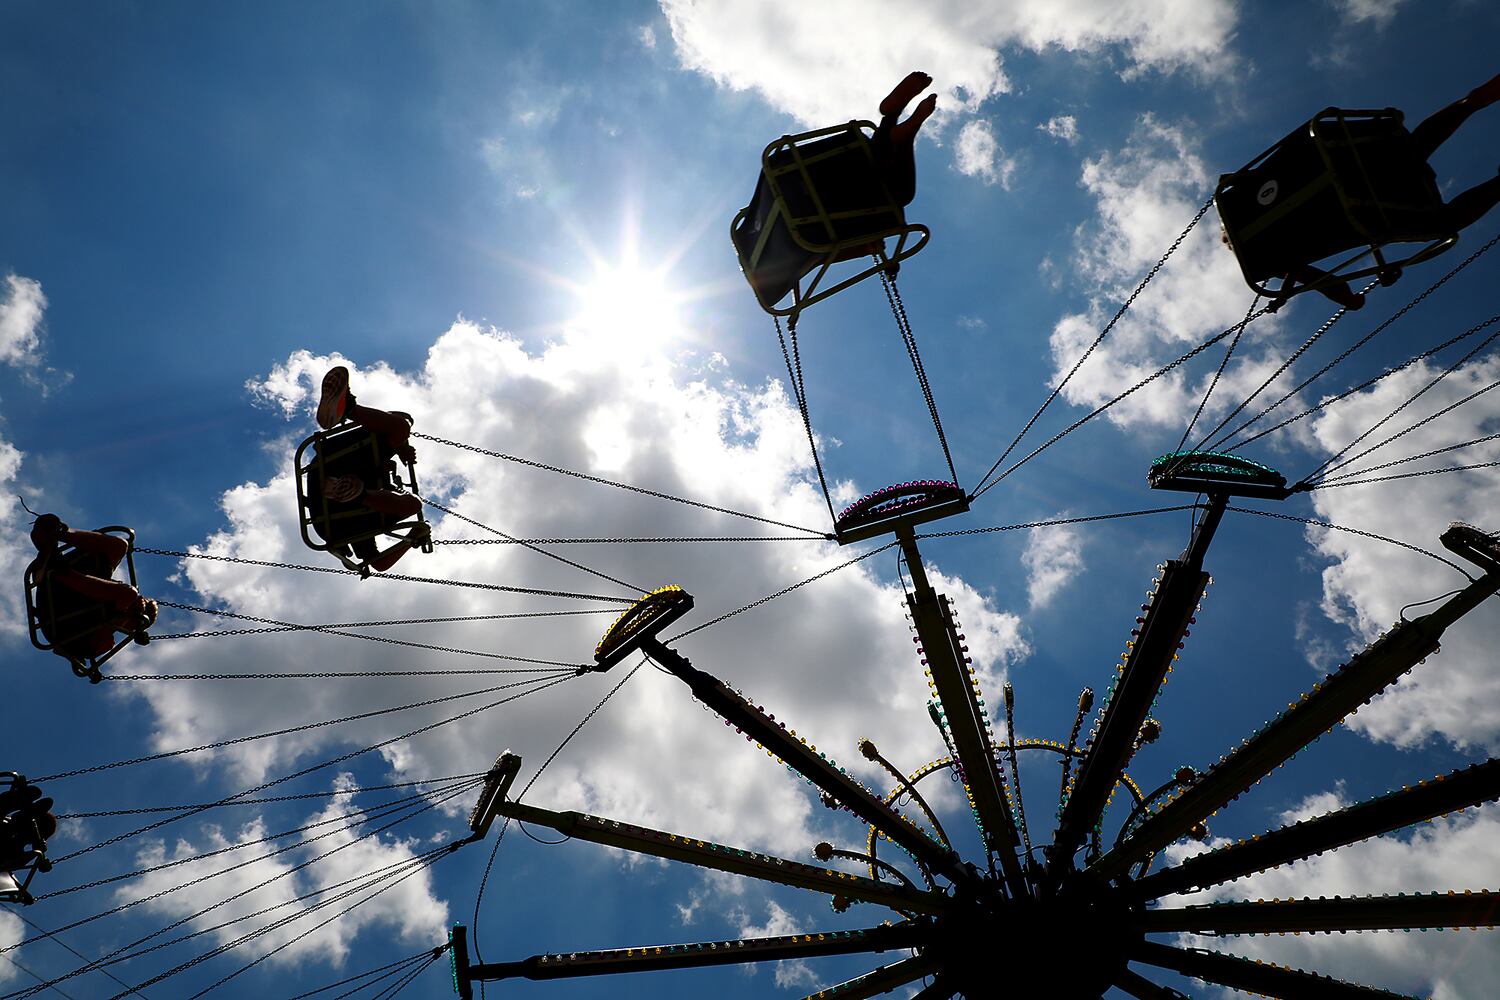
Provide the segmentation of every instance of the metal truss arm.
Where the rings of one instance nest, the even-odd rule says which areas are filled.
[[[1500,798],[1500,759],[1495,759],[1318,817],[1303,821],[1193,857],[1172,868],[1162,869],[1124,887],[1125,893],[1133,900],[1142,901],[1221,883],[1418,823],[1463,808]]]
[[[957,994],[957,989],[948,983],[940,973],[932,983],[913,996],[911,1000],[949,1000]]]
[[[1132,960],[1168,969],[1213,984],[1227,986],[1284,1000],[1415,1000],[1409,996],[1346,982],[1315,974],[1208,951],[1180,949],[1151,942],[1142,942],[1132,953]]]
[[[907,984],[931,974],[939,968],[939,962],[922,956],[917,956],[875,970],[869,973],[806,996],[804,1000],[867,1000],[890,992],[900,986]]]
[[[695,697],[856,815],[912,854],[920,863],[956,882],[972,878],[954,851],[939,844],[863,786],[814,751],[717,678],[692,666],[685,657],[653,638],[642,642],[641,650],[690,687]]]
[[[1133,752],[1142,725],[1164,681],[1209,579],[1196,564],[1173,560],[1166,563],[1118,682],[1082,761],[1076,781],[1064,807],[1049,855],[1049,874],[1054,885],[1072,867],[1074,855],[1099,820],[1111,794]]]
[[[1494,926],[1500,907],[1500,893],[1483,891],[1368,897],[1347,897],[1231,902],[1147,911],[1136,920],[1136,927],[1146,933],[1179,932],[1226,935],[1363,930],[1400,930]]]
[[[1411,621],[1402,622],[1230,753],[1225,755],[1197,781],[1140,824],[1134,835],[1099,859],[1090,869],[1111,879],[1123,875],[1133,863],[1185,835],[1190,828],[1244,792],[1436,650],[1444,629],[1500,588],[1500,575],[1491,574],[1476,580],[1432,613]]]
[[[467,972],[470,981],[493,981],[514,978],[544,980],[729,965],[905,949],[924,943],[929,929],[919,924],[905,923],[864,929],[761,938],[536,955],[520,961],[469,965]]]
[[[1177,990],[1153,982],[1126,967],[1117,977],[1114,985],[1139,1000],[1191,1000]]]
[[[1019,837],[998,769],[998,761],[986,723],[984,705],[980,704],[963,655],[964,650],[946,598],[935,593],[928,581],[913,537],[909,529],[897,532],[913,579],[913,592],[907,599],[932,683],[943,711],[973,807],[991,849],[998,855],[1007,887],[1014,898],[1029,896],[1031,892],[1017,855]]]
[[[494,809],[499,815],[550,828],[573,838],[799,888],[841,895],[907,912],[940,913],[948,907],[948,899],[944,894],[888,883],[830,868],[824,868],[576,812],[556,812],[512,801],[501,801]]]

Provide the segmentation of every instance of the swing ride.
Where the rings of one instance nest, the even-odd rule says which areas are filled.
[[[1236,338],[1264,308],[1133,386],[1005,469],[999,468],[1063,386],[1059,385],[972,491],[962,488],[897,282],[899,266],[928,243],[876,168],[866,121],[781,138],[766,147],[753,199],[731,224],[732,242],[757,302],[773,319],[831,523],[828,532],[805,532],[809,543],[845,546],[881,539],[901,556],[906,614],[931,696],[926,709],[947,754],[906,772],[864,738],[855,749],[895,783],[873,790],[753,698],[678,652],[666,631],[696,609],[691,592],[671,583],[632,599],[388,573],[385,578],[624,604],[585,663],[527,658],[372,637],[343,624],[302,625],[244,616],[262,627],[162,637],[305,629],[529,664],[503,671],[534,676],[469,694],[499,695],[486,704],[280,777],[215,803],[162,807],[173,815],[110,842],[221,806],[262,801],[253,794],[565,682],[583,682],[640,656],[684,684],[694,700],[812,788],[822,805],[857,818],[865,839],[856,846],[810,845],[814,864],[581,812],[542,809],[515,791],[524,758],[507,750],[484,772],[402,783],[407,794],[359,813],[375,832],[476,794],[466,835],[318,892],[317,910],[353,898],[326,923],[500,828],[495,848],[511,822],[554,830],[568,838],[824,895],[837,915],[863,904],[891,911],[862,925],[787,935],[553,952],[497,962],[471,955],[471,928],[455,924],[447,942],[332,985],[395,996],[446,953],[456,994],[468,1000],[493,981],[554,980],[857,955],[879,966],[806,998],[871,998],[910,986],[922,1000],[996,995],[996,955],[1005,955],[1004,990],[1017,996],[1102,997],[1113,988],[1142,1000],[1184,996],[1152,979],[1164,972],[1275,997],[1398,998],[1386,990],[1171,942],[1171,935],[1252,935],[1494,926],[1500,893],[1464,888],[1420,894],[1184,904],[1169,897],[1219,885],[1500,798],[1500,760],[1492,760],[1174,861],[1166,850],[1185,839],[1208,841],[1210,819],[1436,652],[1444,632],[1500,590],[1500,536],[1456,522],[1439,538],[1469,580],[1426,614],[1400,622],[1207,767],[1182,766],[1149,791],[1129,772],[1139,751],[1163,733],[1154,712],[1211,583],[1205,560],[1226,514],[1267,514],[1230,501],[1282,501],[1371,472],[1336,473],[1363,436],[1298,483],[1239,453],[1238,434],[1294,396],[1289,393],[1228,434],[1219,434],[1277,375],[1271,377],[1195,447],[1180,446],[1150,463],[1148,489],[1191,494],[1192,530],[1183,552],[1162,562],[1102,699],[1083,689],[1067,741],[1016,738],[1014,689],[1003,686],[1004,735],[981,687],[954,602],[929,579],[918,529],[970,511],[982,493],[1111,405],[1229,336]],[[1223,176],[1213,199],[1250,287],[1274,305],[1317,284],[1269,286],[1298,254],[1306,264],[1362,246],[1330,274],[1391,284],[1404,269],[1451,248],[1457,234],[1422,231],[1404,214],[1410,172],[1380,170],[1379,145],[1402,128],[1400,113],[1327,110],[1237,173]],[[947,466],[948,478],[909,480],[872,492],[835,514],[808,407],[797,333],[803,310],[878,276]],[[297,515],[303,544],[338,557],[345,570],[271,562],[272,567],[370,576],[375,540],[384,535],[435,551],[422,510],[406,518],[326,496],[326,481],[352,475],[373,489],[404,491],[457,518],[420,493],[412,459],[400,474],[376,433],[342,422],[304,439],[293,457]],[[38,785],[16,772],[0,772],[0,903],[46,904],[33,880],[82,852],[49,860],[46,843],[58,823]],[[75,674],[100,682],[100,667],[128,643],[148,641],[144,625],[99,654],[81,655],[77,639],[112,625],[104,609],[47,577],[40,556],[24,575],[32,643],[68,659]],[[1050,837],[1025,815],[1020,753],[1058,758],[1062,774]],[[184,941],[219,927],[148,944],[213,907],[9,997],[19,998]],[[952,837],[921,787],[936,774],[960,786],[975,828]],[[136,984],[123,983],[123,998],[289,925],[297,915],[282,917]],[[431,437],[427,440],[726,514],[738,512]],[[134,553],[237,561],[237,557],[137,548],[130,528],[100,528],[127,540],[124,573],[135,587]],[[113,572],[63,548],[51,556],[101,579]],[[1096,347],[1181,242],[1181,236],[1094,342]],[[482,525],[478,527],[623,586],[623,582]],[[289,941],[211,984],[205,994],[267,959]],[[127,761],[46,776],[44,783],[134,763]],[[310,725],[216,743],[213,747],[288,734]],[[1394,260],[1385,248],[1415,241],[1424,245]],[[1109,819],[1117,797],[1130,805],[1123,823]],[[1433,286],[1472,264],[1497,236]],[[1307,242],[1308,227],[1330,234],[1326,243]],[[580,729],[630,677],[630,673],[579,724]],[[159,753],[143,760],[197,753],[201,747]],[[832,269],[865,256],[846,277]],[[1424,192],[1412,213],[1432,207]]]

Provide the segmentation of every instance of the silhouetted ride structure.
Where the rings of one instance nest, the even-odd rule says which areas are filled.
[[[1163,563],[1085,744],[1076,741],[1093,696],[1086,690],[1068,743],[1015,740],[1012,690],[1005,688],[1007,739],[996,737],[952,600],[934,590],[925,573],[913,526],[958,510],[940,488],[923,493],[904,483],[887,497],[916,497],[877,522],[898,540],[912,579],[906,606],[934,699],[930,711],[952,753],[905,776],[864,740],[858,750],[890,771],[897,783],[883,795],[870,790],[778,717],[667,646],[658,633],[692,607],[692,597],[675,585],[644,596],[603,636],[595,656],[600,671],[639,651],[687,685],[693,697],[817,789],[826,805],[856,815],[871,831],[863,852],[817,844],[812,853],[823,863],[836,857],[868,866],[866,876],[577,812],[544,810],[506,797],[522,760],[507,752],[492,771],[473,819],[476,834],[497,815],[622,850],[827,894],[836,913],[856,902],[885,906],[896,916],[877,925],[776,937],[704,941],[544,954],[506,962],[472,963],[465,927],[455,926],[450,941],[455,988],[467,1000],[475,983],[517,978],[546,980],[867,953],[907,952],[906,957],[807,997],[870,998],[922,980],[921,999],[990,996],[999,988],[993,955],[1004,946],[1004,990],[1019,996],[1098,997],[1113,986],[1144,1000],[1182,995],[1131,968],[1132,963],[1275,997],[1391,998],[1396,994],[1307,972],[1152,940],[1160,934],[1276,934],[1493,925],[1500,896],[1490,891],[1154,906],[1164,897],[1217,885],[1500,797],[1500,761],[1494,760],[1321,816],[1210,850],[1153,872],[1160,851],[1182,838],[1207,839],[1207,820],[1434,652],[1445,629],[1500,588],[1500,542],[1474,527],[1454,524],[1443,543],[1483,572],[1434,611],[1396,626],[1202,773],[1185,767],[1147,795],[1125,771],[1138,749],[1161,733],[1150,712],[1190,630],[1210,579],[1203,560],[1231,497],[1284,498],[1284,478],[1265,466],[1213,453],[1174,453],[1152,463],[1152,488],[1202,492],[1207,496],[1186,551]],[[1019,792],[1018,750],[1048,750],[1066,761],[1057,821],[1050,842],[1033,844]],[[917,788],[923,778],[950,771],[962,782],[984,856],[963,859]],[[1135,806],[1107,850],[1102,843],[1105,809],[1122,786]],[[894,846],[921,883],[876,854],[881,841]],[[896,805],[903,798],[921,810],[916,820]]]
[[[354,842],[477,790],[466,836],[348,881],[356,884],[134,985],[116,979],[125,998],[346,897],[366,892],[325,924],[469,844],[514,821],[620,850],[826,895],[836,915],[862,904],[890,911],[861,925],[771,937],[648,944],[483,961],[460,923],[444,943],[302,996],[355,982],[389,1000],[448,952],[455,991],[465,1000],[495,981],[568,979],[865,954],[878,967],[806,997],[857,1000],[912,987],[920,1000],[991,996],[1096,998],[1115,988],[1141,1000],[1184,996],[1159,980],[1164,972],[1277,998],[1397,999],[1387,990],[1183,944],[1175,937],[1494,927],[1500,892],[1458,887],[1417,894],[1184,903],[1171,897],[1215,887],[1500,798],[1500,759],[1493,759],[1275,829],[1168,857],[1174,843],[1210,840],[1209,820],[1439,650],[1444,632],[1500,589],[1500,534],[1454,522],[1439,541],[1476,573],[1410,543],[1349,529],[1446,562],[1468,581],[1386,632],[1206,767],[1180,766],[1158,784],[1144,786],[1129,772],[1141,748],[1161,737],[1156,702],[1202,610],[1210,546],[1226,514],[1267,514],[1230,503],[1286,501],[1311,490],[1494,466],[1494,461],[1373,477],[1378,470],[1476,445],[1495,435],[1348,473],[1339,470],[1407,431],[1345,456],[1411,400],[1296,483],[1238,450],[1408,366],[1411,361],[1235,444],[1234,440],[1411,308],[1405,307],[1320,372],[1228,433],[1225,428],[1345,314],[1342,308],[1195,447],[1186,445],[1246,326],[1296,293],[1363,276],[1391,285],[1405,268],[1451,248],[1457,235],[1425,228],[1442,200],[1417,165],[1400,159],[1401,113],[1327,109],[1220,185],[972,491],[962,488],[897,282],[899,265],[927,245],[928,228],[911,222],[863,121],[782,137],[764,148],[755,194],[730,227],[745,279],[773,321],[830,519],[826,529],[811,529],[421,433],[410,436],[529,467],[801,532],[793,536],[519,540],[420,495],[405,425],[395,442],[337,413],[296,449],[292,464],[301,541],[337,557],[345,568],[267,562],[204,551],[137,550],[130,528],[99,528],[123,563],[65,545],[43,549],[24,576],[31,641],[97,684],[103,664],[132,641],[145,644],[155,613],[140,621],[49,578],[48,567],[79,571],[96,585],[134,592],[136,552],[369,578],[381,536],[432,554],[435,544],[515,543],[636,594],[638,587],[546,550],[557,542],[803,541],[830,548],[889,538],[883,546],[691,630],[705,628],[877,553],[896,548],[908,627],[931,693],[925,713],[947,752],[907,772],[862,738],[853,749],[894,782],[885,791],[868,787],[785,719],[679,653],[664,632],[695,609],[690,591],[671,583],[634,598],[386,573],[386,579],[608,603],[604,609],[310,625],[177,604],[163,606],[255,622],[259,627],[159,635],[162,640],[300,630],[526,664],[486,670],[388,672],[538,674],[455,698],[526,689],[212,802],[76,814],[175,814],[53,860],[47,850],[59,820],[34,780],[0,771],[0,902],[27,906],[49,899],[31,891],[36,876],[71,858],[220,806],[313,797],[319,793],[240,799],[550,687],[608,672],[637,656],[682,682],[700,704],[814,789],[820,802],[862,823],[861,844],[810,844],[812,863],[521,800],[544,769],[633,673],[601,699],[517,793],[523,757],[506,750],[487,771],[381,787],[422,786],[406,798],[342,816],[394,818]],[[1066,741],[1016,738],[1014,688],[1003,685],[1004,728],[982,689],[954,601],[934,587],[917,542],[923,538],[1169,512],[1193,512],[1186,548],[1162,562],[1101,698],[1083,688]],[[835,512],[809,413],[797,328],[803,310],[874,276],[880,280],[946,463],[946,477],[908,480],[875,491]],[[1149,464],[1148,488],[1194,496],[1190,505],[919,535],[917,528],[969,512],[983,493],[1111,406],[1229,337],[1234,337],[1179,446]],[[1255,299],[1244,319],[1129,387],[1007,467],[1012,451],[1214,203]],[[610,612],[625,605],[583,664],[351,633],[350,628]],[[158,944],[146,942],[218,907],[224,900],[101,957],[10,996],[23,998],[108,967],[278,909],[284,903]],[[445,697],[40,777],[50,790],[62,779],[444,702]],[[1021,788],[1024,773],[1035,789],[1042,768],[1020,765],[1021,754],[1061,764],[1054,823],[1029,823]],[[974,827],[950,835],[922,784],[940,773],[961,786]],[[248,680],[382,676],[381,671],[131,676],[119,679]],[[496,536],[432,541],[421,503]],[[225,852],[217,850],[62,889],[90,889]],[[64,931],[244,866],[243,862],[68,925]],[[1322,279],[1293,281],[1296,270],[1348,252]],[[1500,241],[1498,235],[1412,301],[1419,302]],[[1416,393],[1420,396],[1499,337],[1496,332]],[[1499,315],[1413,359],[1424,358],[1500,323]],[[290,944],[289,940],[194,995],[204,995]],[[402,493],[402,505],[362,503],[370,493]]]

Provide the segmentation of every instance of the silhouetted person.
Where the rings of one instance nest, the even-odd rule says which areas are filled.
[[[38,517],[31,530],[31,538],[39,553],[33,575],[39,586],[45,581],[68,589],[107,609],[107,620],[85,635],[67,642],[67,648],[59,647],[60,652],[82,658],[103,656],[115,646],[115,632],[133,635],[150,627],[157,620],[157,601],[142,596],[134,586],[111,577],[128,553],[130,544],[123,537],[94,531],[72,530],[54,514],[43,514]],[[107,568],[107,575],[88,574],[74,567],[81,557],[96,556]],[[59,544],[73,545],[74,552],[64,555],[59,552]]]
[[[416,463],[415,451],[408,441],[413,418],[402,412],[381,410],[358,404],[353,393],[349,391],[349,372],[346,366],[335,366],[324,376],[316,419],[320,427],[328,429],[346,419],[372,432],[376,437],[381,456],[376,481],[349,474],[325,477],[321,487],[322,496],[332,503],[356,505],[403,520],[415,517],[421,508],[421,500],[411,493],[372,485],[377,481],[384,483],[391,456],[397,456],[407,463]],[[410,549],[424,540],[426,525],[421,526],[383,552],[371,537],[348,542],[353,552],[377,571],[387,571]]]
[[[1462,98],[1435,112],[1410,131],[1406,138],[1407,148],[1404,152],[1423,167],[1435,183],[1436,175],[1425,162],[1474,113],[1500,101],[1500,74],[1473,89]],[[1481,218],[1500,202],[1500,170],[1497,175],[1472,187],[1430,211],[1422,228],[1432,232],[1458,233]],[[1364,295],[1353,291],[1345,281],[1334,281],[1321,286],[1316,290],[1344,308],[1356,310],[1364,305]],[[1327,277],[1327,273],[1309,264],[1302,264],[1288,270],[1287,284],[1311,284]]]

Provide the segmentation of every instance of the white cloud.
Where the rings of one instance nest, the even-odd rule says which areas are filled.
[[[1125,5],[1102,0],[1026,0],[981,4],[953,0],[911,5],[890,0],[831,0],[821,3],[776,2],[745,4],[726,1],[661,0],[682,64],[734,90],[757,90],[769,103],[809,125],[871,115],[888,88],[913,68],[932,73],[949,111],[956,106],[973,111],[984,99],[1011,89],[997,50],[1012,46],[1037,51],[1054,48],[1086,55],[1118,48],[1131,71],[1188,69],[1210,71],[1223,67],[1237,15],[1231,0],[1191,3],[1184,0],[1146,0]]]
[[[1492,805],[1442,818],[1407,831],[1350,845],[1332,852],[1200,892],[1165,899],[1166,905],[1189,905],[1225,900],[1298,898],[1343,895],[1371,895],[1490,888],[1500,885],[1500,816]],[[1500,951],[1491,939],[1493,931],[1368,932],[1330,935],[1198,937],[1183,936],[1183,946],[1207,948],[1318,972],[1403,993],[1431,996],[1438,1000],[1458,1000],[1489,995],[1500,974]],[[1348,804],[1339,790],[1311,795],[1280,816],[1282,825],[1315,816]],[[1167,849],[1169,863],[1206,849],[1202,844],[1181,844]],[[1211,846],[1220,846],[1228,842],[1216,839]]]
[[[1057,139],[1070,143],[1076,142],[1078,138],[1078,132],[1076,118],[1071,115],[1058,115],[1037,126],[1037,129]]]
[[[518,145],[501,136],[492,136],[479,140],[479,155],[490,171],[506,181],[506,192],[509,196],[523,200],[532,199],[543,191],[542,178],[549,175],[550,165],[545,149],[540,143],[528,142]]]
[[[1389,24],[1405,0],[1332,0],[1334,7],[1347,19],[1355,23],[1372,22],[1376,28],[1382,28]]]
[[[761,924],[754,924],[742,908],[737,912],[740,936],[745,938],[788,936],[803,933],[803,927],[786,910],[774,901],[769,901],[767,905],[767,920]],[[813,969],[804,960],[777,961],[774,973],[775,987],[782,989],[816,990],[822,985]],[[753,971],[753,966],[746,967]]]
[[[1146,114],[1123,148],[1084,163],[1080,183],[1097,201],[1096,219],[1078,229],[1075,280],[1092,297],[1087,310],[1062,317],[1050,337],[1055,384],[1070,371],[1117,309],[1194,216],[1214,182],[1186,126],[1170,124]],[[1220,244],[1214,216],[1208,213],[1063,390],[1064,399],[1076,405],[1098,407],[1202,341],[1242,320],[1254,295],[1245,286],[1232,254]],[[1190,376],[1178,368],[1106,411],[1107,418],[1122,426],[1184,426],[1204,394],[1228,340],[1198,358]],[[1276,339],[1278,317],[1263,317],[1248,328],[1204,415],[1210,420],[1250,393],[1274,370],[1286,352]]]
[[[365,838],[359,820],[338,818],[349,810],[348,798],[340,797],[309,818],[308,823],[335,821],[299,836],[320,838],[275,858],[265,858],[179,891],[168,893],[141,905],[152,912],[177,919],[232,898],[207,914],[199,924],[219,925],[276,905],[272,912],[212,931],[212,940],[224,945],[266,924],[302,913],[308,914],[241,946],[256,958],[284,945],[269,961],[286,965],[318,958],[337,968],[343,963],[357,934],[364,928],[382,924],[395,930],[403,941],[424,944],[442,936],[447,920],[447,907],[432,895],[430,873],[415,874],[321,928],[314,926],[367,893],[362,892],[316,911],[310,908],[357,885],[354,881],[415,857],[412,842],[381,835]],[[150,873],[116,891],[119,904],[142,898],[274,851],[279,843],[260,845]],[[259,840],[269,832],[264,821],[256,818],[232,833],[206,826],[201,841],[151,842],[137,853],[135,861],[143,868]],[[344,792],[357,787],[347,775],[341,775],[332,786]],[[313,865],[294,872],[295,866],[321,854],[337,851]],[[321,886],[336,886],[323,893],[296,900]],[[274,877],[268,886],[254,887]],[[405,872],[394,872],[392,882]]]
[[[961,129],[955,143],[955,166],[962,174],[979,177],[988,185],[999,184],[1007,189],[1015,167],[1014,161],[1006,157],[1003,150],[999,146],[990,123],[979,118],[966,123]]]
[[[1491,599],[1447,630],[1441,651],[1352,718],[1349,724],[1375,738],[1410,747],[1436,735],[1460,744],[1500,749],[1500,678],[1494,669],[1494,651],[1500,643],[1500,605]],[[1480,469],[1458,473],[1318,490],[1311,493],[1318,516],[1450,555],[1436,541],[1450,521],[1461,520],[1500,530],[1500,469]],[[1319,553],[1335,561],[1323,573],[1323,610],[1329,618],[1347,628],[1351,647],[1365,644],[1396,621],[1402,606],[1448,592],[1464,582],[1450,567],[1406,550],[1345,532],[1309,530]],[[1422,362],[1364,392],[1332,406],[1315,418],[1313,430],[1321,450],[1330,455],[1340,450],[1433,379],[1440,371]],[[1345,474],[1500,431],[1500,393],[1491,391],[1338,471]],[[1353,455],[1500,379],[1500,359],[1492,358],[1460,368],[1349,454]],[[1500,460],[1500,442],[1489,443],[1373,473],[1377,476]],[[1436,606],[1427,604],[1408,613],[1417,616]]]
[[[422,432],[630,482],[794,524],[824,525],[799,417],[778,385],[750,386],[677,360],[678,344],[631,343],[574,330],[535,354],[510,336],[461,321],[436,340],[421,371],[402,374],[380,365],[355,366],[352,383],[362,402],[412,411]],[[841,572],[680,643],[695,664],[731,681],[868,782],[886,781],[854,748],[868,735],[896,762],[922,762],[942,751],[932,727],[918,726],[928,695],[906,626],[891,553]],[[570,745],[527,799],[801,857],[820,839],[856,841],[862,834],[817,804],[804,785],[695,704],[684,684],[644,669]],[[554,475],[418,440],[422,488],[453,510],[520,537],[756,534],[761,525]],[[206,603],[283,620],[322,622],[577,608],[578,602],[509,597],[478,590],[289,573],[265,567],[187,560],[184,577]],[[482,687],[475,679],[391,678],[351,685],[264,682],[236,692],[197,685],[134,685],[156,716],[156,745],[164,749],[265,730],[265,718],[295,725]],[[819,541],[724,545],[614,545],[558,547],[559,553],[646,588],[677,581],[698,598],[684,629],[845,561],[854,553]],[[526,757],[521,780],[623,674],[624,666],[608,676],[591,676],[383,751],[393,770],[413,778],[483,767],[506,745]],[[301,634],[206,644],[162,642],[132,660],[131,670],[242,670],[246,662],[286,661],[332,670],[491,665],[321,636]],[[284,466],[270,481],[237,485],[222,496],[226,526],[201,546],[209,554],[332,564],[302,547],[289,503],[295,489]],[[571,662],[587,660],[608,616],[390,629],[399,638]],[[609,595],[621,589],[515,546],[439,546],[433,555],[410,554],[399,572]],[[242,746],[215,759],[245,784],[338,748],[363,746],[484,702],[475,699]],[[929,575],[956,603],[981,680],[992,693],[1028,651],[1020,621],[935,565]],[[298,351],[259,384],[258,397],[300,423],[282,445],[287,456],[312,423],[305,415],[328,359]],[[486,537],[484,531],[436,517],[437,538]],[[848,665],[859,664],[862,684],[847,684]],[[607,418],[610,435],[591,434]]]
[[[654,50],[657,45],[657,40],[654,28],[650,25],[641,25],[637,32],[637,37],[641,45],[648,50]]]
[[[940,97],[937,114],[925,133],[937,138],[950,121],[976,112],[987,99],[1013,89],[1003,67],[1001,49],[1016,48],[1037,52],[1055,49],[1090,57],[1119,52],[1125,77],[1148,71],[1218,73],[1232,65],[1229,44],[1237,18],[1235,0],[1146,0],[1125,4],[1102,0],[1016,0],[979,4],[956,0],[912,4],[891,0],[827,0],[815,4],[788,0],[750,4],[724,0],[660,0],[681,64],[735,91],[755,91],[771,105],[808,126],[875,116],[878,103],[892,85],[916,68],[931,73]]]
[[[24,925],[20,919],[8,913],[0,911],[0,951],[7,952],[18,944],[24,937]],[[21,969],[11,961],[0,962],[0,984],[21,976]]]
[[[1027,547],[1021,559],[1027,571],[1027,584],[1030,607],[1036,609],[1048,605],[1060,590],[1083,570],[1082,539],[1077,531],[1065,525],[1056,525],[1030,529]]]
[[[40,334],[43,316],[48,303],[39,281],[12,273],[6,275],[4,295],[0,299],[0,361],[20,367],[34,366],[39,362]]]

